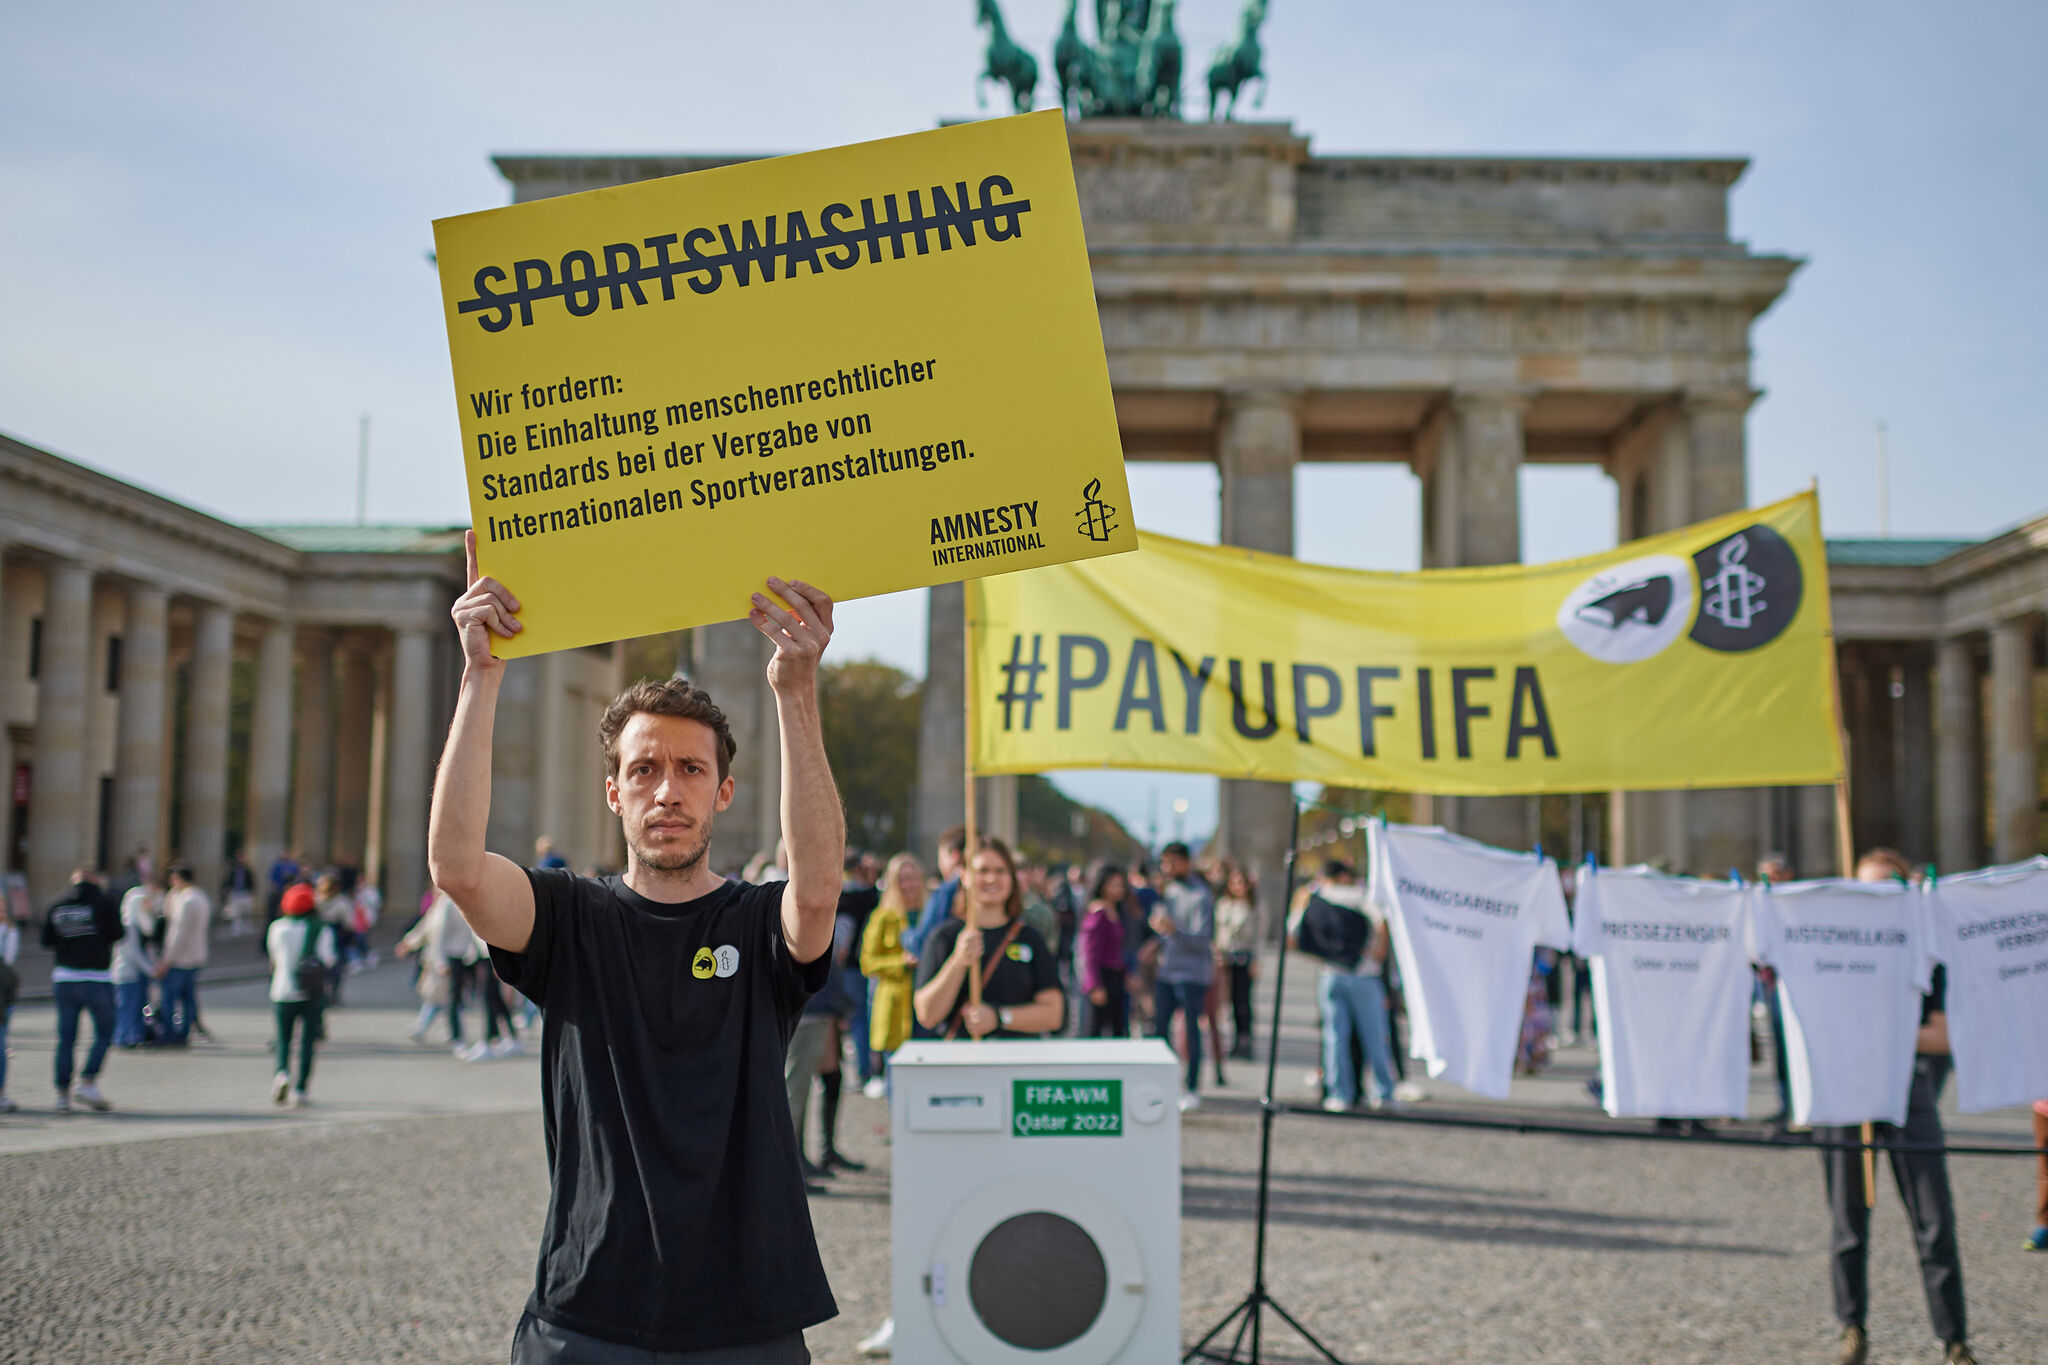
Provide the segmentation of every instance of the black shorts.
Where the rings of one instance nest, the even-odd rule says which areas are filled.
[[[808,1365],[811,1359],[800,1331],[769,1342],[702,1351],[659,1351],[598,1339],[542,1320],[530,1313],[523,1314],[514,1334],[510,1357],[511,1365]]]

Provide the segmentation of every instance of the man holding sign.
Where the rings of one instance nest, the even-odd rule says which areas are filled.
[[[543,1112],[552,1188],[535,1288],[513,1338],[513,1365],[699,1361],[703,1365],[803,1365],[803,1330],[837,1313],[812,1232],[782,1080],[783,1053],[804,1002],[827,978],[846,829],[824,750],[815,682],[832,626],[832,599],[810,585],[773,578],[751,598],[750,622],[776,645],[767,672],[782,732],[782,812],[789,880],[758,887],[721,879],[707,864],[713,821],[733,800],[733,736],[709,695],[680,679],[637,684],[612,703],[601,723],[608,805],[621,819],[629,857],[624,875],[597,880],[554,869],[527,869],[486,850],[493,720],[504,667],[492,644],[521,633],[521,601],[496,580],[478,575],[474,532],[467,537],[469,588],[452,609],[465,656],[461,692],[435,786],[428,851],[433,878],[489,946],[497,973],[548,1012],[543,1055]]]

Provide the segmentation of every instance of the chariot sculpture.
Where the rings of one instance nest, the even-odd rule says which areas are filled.
[[[1116,117],[1180,120],[1185,52],[1175,25],[1177,0],[1093,0],[1093,42],[1083,39],[1080,23],[1080,0],[1066,0],[1063,22],[1052,52],[1052,67],[1062,106],[1070,118]],[[1240,92],[1254,81],[1259,85],[1254,105],[1262,105],[1266,83],[1258,34],[1267,14],[1267,0],[1246,0],[1235,39],[1217,50],[1207,67],[1208,118],[1233,118]],[[985,83],[1005,85],[1017,113],[1034,108],[1040,71],[1037,60],[1011,38],[997,0],[977,0],[977,22],[990,36],[976,90],[985,104]]]

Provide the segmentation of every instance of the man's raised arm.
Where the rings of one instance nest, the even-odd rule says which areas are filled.
[[[844,862],[845,817],[825,753],[817,694],[817,668],[832,631],[832,601],[828,595],[809,585],[770,577],[768,587],[789,602],[794,610],[785,610],[764,594],[754,594],[749,620],[777,646],[766,673],[776,700],[781,740],[781,819],[790,868],[781,909],[784,939],[797,963],[811,963],[831,948]]]
[[[526,949],[535,919],[532,888],[522,868],[485,848],[490,799],[492,738],[496,706],[505,664],[490,653],[490,635],[509,638],[523,628],[515,616],[521,605],[501,584],[478,573],[474,531],[465,534],[468,589],[451,610],[462,644],[464,670],[456,709],[434,786],[428,844],[429,871],[435,885],[449,895],[474,931],[488,943],[515,953]]]

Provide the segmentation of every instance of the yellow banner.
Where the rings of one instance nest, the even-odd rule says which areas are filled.
[[[1086,767],[1180,770],[1375,789],[1468,795],[1826,783],[1840,775],[1827,574],[1816,497],[1810,493],[1573,561],[1401,574],[1334,569],[1239,549],[1204,546],[1146,533],[1140,553],[972,583],[967,597],[978,687],[969,712],[975,769],[986,774]]]
[[[1049,111],[556,198],[435,222],[436,244],[480,565],[523,599],[525,632],[494,647],[511,657],[742,617],[768,574],[804,579],[843,599],[1136,549],[1121,451],[1062,113]]]

